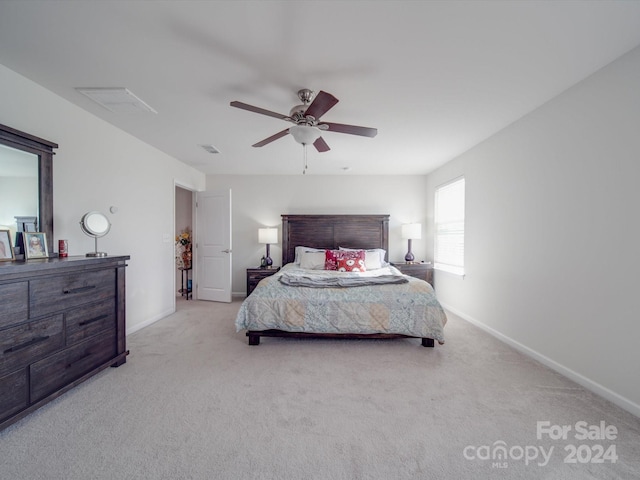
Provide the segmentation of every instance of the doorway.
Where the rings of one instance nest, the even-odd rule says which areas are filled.
[[[183,302],[193,299],[193,290],[191,287],[193,283],[193,257],[194,249],[192,249],[193,235],[193,214],[194,192],[185,188],[175,185],[175,224],[174,229],[175,235],[174,239],[175,247],[175,278],[174,280],[176,300],[176,309],[178,309]],[[182,239],[188,234],[189,245],[178,246],[178,237],[182,235]],[[191,258],[189,259],[185,252],[189,248]]]

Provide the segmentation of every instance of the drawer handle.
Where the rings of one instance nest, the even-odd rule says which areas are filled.
[[[67,369],[91,356],[92,356],[92,353],[88,352],[86,354],[72,362],[66,365],[66,367]]]
[[[26,342],[22,344],[14,346],[4,351],[5,355],[7,353],[15,352],[19,350],[23,349],[35,344],[46,340],[50,338],[49,336],[45,336],[41,337],[35,337],[29,341]]]
[[[71,294],[82,293],[96,288],[95,284],[94,286],[89,286],[81,287],[73,289],[64,289],[63,292],[65,294]]]
[[[97,317],[84,321],[81,322],[77,325],[82,326],[87,325],[101,320],[109,316],[106,314],[104,314]]]

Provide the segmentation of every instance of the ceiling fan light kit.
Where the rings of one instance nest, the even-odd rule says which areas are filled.
[[[320,129],[316,127],[304,125],[295,125],[289,128],[289,132],[293,137],[296,142],[305,145],[313,144],[321,135]]]
[[[297,96],[304,104],[295,106],[289,111],[289,116],[237,101],[231,101],[230,106],[291,122],[293,126],[254,144],[253,147],[262,147],[290,133],[296,142],[302,144],[304,148],[304,159],[305,165],[303,173],[307,170],[306,151],[306,146],[312,144],[320,154],[331,149],[321,135],[323,131],[327,131],[346,134],[363,136],[371,138],[377,136],[377,128],[364,127],[326,122],[321,122],[320,118],[338,102],[337,98],[327,92],[321,91],[314,97],[314,92],[309,89],[300,89]]]

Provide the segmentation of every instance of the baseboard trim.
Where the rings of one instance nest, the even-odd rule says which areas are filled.
[[[127,336],[136,332],[172,314],[175,313],[175,309],[169,309],[162,313],[158,314],[143,322],[126,329],[126,334]]]
[[[488,333],[497,339],[510,346],[579,384],[584,387],[638,417],[640,417],[640,405],[567,367],[536,351],[505,335],[481,322],[469,315],[441,302],[444,308],[468,322]]]

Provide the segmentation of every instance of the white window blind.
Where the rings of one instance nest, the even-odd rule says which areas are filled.
[[[462,275],[464,274],[464,235],[465,213],[465,179],[461,178],[437,188],[435,194],[435,239],[434,268]]]

